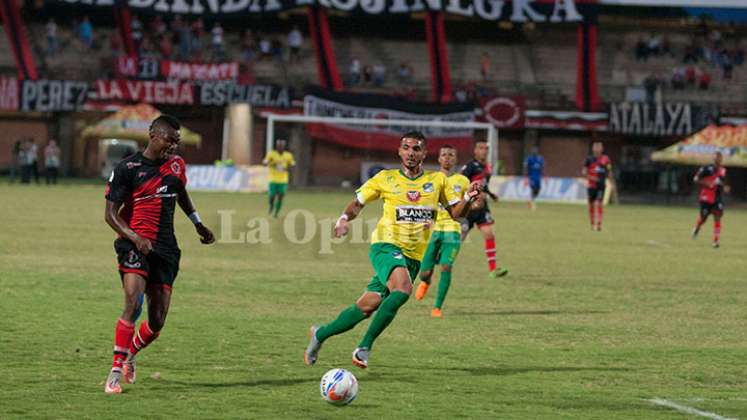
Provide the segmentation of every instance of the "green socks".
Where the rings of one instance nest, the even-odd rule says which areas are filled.
[[[370,324],[366,333],[358,347],[366,348],[370,350],[375,339],[379,336],[395,317],[398,310],[409,298],[408,294],[398,291],[393,291],[388,297],[383,300]]]
[[[328,338],[335,335],[340,334],[351,329],[360,322],[366,318],[365,314],[360,310],[356,304],[354,304],[345,309],[339,314],[337,318],[330,323],[319,328],[316,333],[316,337],[320,342],[324,342]]]
[[[277,217],[281,208],[283,199],[283,195],[277,195],[275,206],[274,217]]]
[[[451,283],[451,271],[441,271],[437,295],[434,307],[440,309],[441,309]]]

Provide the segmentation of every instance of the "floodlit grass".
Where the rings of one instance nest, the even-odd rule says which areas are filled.
[[[695,242],[688,237],[697,209],[627,206],[607,208],[603,233],[590,232],[584,206],[543,205],[533,214],[522,204],[493,204],[500,262],[512,270],[507,278],[490,281],[479,234],[474,231],[458,259],[443,319],[430,319],[435,287],[422,303],[411,299],[376,343],[367,372],[350,365],[350,355],[368,323],[326,342],[317,365],[309,368],[301,362],[310,323],[327,322],[359,296],[372,274],[366,243],[332,245],[333,254],[322,253],[320,225],[310,242],[298,245],[284,239],[284,220],[268,220],[269,244],[225,243],[201,247],[187,218],[178,214],[176,229],[184,255],[168,321],[161,337],[139,356],[138,384],[126,386],[124,395],[104,395],[102,386],[110,364],[112,339],[122,300],[112,245],[113,233],[105,223],[102,185],[0,187],[0,297],[0,418],[373,418],[622,418],[683,418],[683,414],[653,405],[648,399],[661,398],[728,417],[747,417],[746,278],[747,212],[727,208],[721,249],[710,248],[710,221]],[[246,223],[267,213],[265,195],[194,193],[202,218],[220,236],[219,210],[236,210],[222,239],[236,239],[241,231],[256,239],[263,222]],[[350,368],[360,381],[360,396],[350,407],[336,408],[321,401],[317,384],[323,373],[334,367]],[[317,220],[336,218],[352,192],[289,192],[283,213],[303,207]],[[299,214],[293,232],[303,240],[303,219]],[[379,217],[378,205],[363,212],[365,219]]]

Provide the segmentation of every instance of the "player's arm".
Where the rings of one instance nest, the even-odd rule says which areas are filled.
[[[441,204],[446,208],[452,218],[457,219],[465,217],[469,211],[472,203],[479,195],[481,186],[479,181],[475,181],[470,184],[468,191],[460,198],[449,197],[449,196],[443,189],[440,196]]]
[[[355,219],[365,205],[360,202],[357,197],[348,203],[348,205],[344,208],[343,212],[336,222],[334,229],[335,238],[339,238],[343,236],[348,232],[349,228],[349,222]]]
[[[105,220],[110,227],[120,236],[129,240],[134,243],[137,249],[146,256],[152,249],[153,247],[149,239],[140,236],[130,228],[128,224],[119,216],[119,211],[122,205],[122,202],[115,202],[107,199],[105,209]]]
[[[607,178],[609,181],[612,190],[616,190],[616,184],[613,171],[612,170],[612,164],[608,163],[606,167],[607,171],[609,175]]]
[[[262,164],[265,165],[270,165],[271,163],[270,154],[268,151],[268,153],[264,158],[262,161]]]
[[[211,244],[215,242],[215,237],[211,230],[202,224],[201,220],[189,195],[186,188],[180,191],[177,197],[177,201],[180,207],[193,223],[200,238],[201,243],[206,244]]]

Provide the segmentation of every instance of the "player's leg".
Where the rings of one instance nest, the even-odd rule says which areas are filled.
[[[399,266],[393,269],[390,274],[386,284],[390,292],[389,296],[382,300],[363,338],[353,353],[353,364],[361,368],[367,368],[368,360],[368,356],[376,339],[387,327],[394,319],[400,307],[406,303],[412,291],[412,280],[407,268]]]
[[[430,240],[422,261],[421,264],[421,271],[419,276],[421,281],[418,286],[415,296],[416,300],[422,300],[426,294],[431,283],[431,279],[435,264],[438,258],[441,245],[441,240],[443,232],[435,231]]]
[[[720,203],[716,203],[713,213],[714,222],[713,227],[713,242],[712,244],[714,248],[718,248],[720,245],[721,223],[721,219],[723,215],[723,207]]]
[[[318,353],[324,341],[335,335],[341,334],[353,328],[359,323],[370,316],[379,306],[382,300],[380,293],[370,291],[366,291],[355,303],[341,311],[335,319],[329,323],[318,327],[313,325],[309,330],[310,342],[304,354],[304,362],[308,365],[313,365],[316,361],[318,357]]]
[[[275,189],[276,191],[275,183],[270,182],[268,187],[268,191],[269,207],[268,213],[270,216],[273,212],[275,204],[274,205],[275,199],[275,193],[276,195]]]
[[[445,298],[447,294],[451,284],[452,268],[458,254],[460,247],[459,235],[455,232],[449,232],[445,234],[444,242],[440,256],[438,261],[441,268],[437,295],[432,313],[433,317],[442,317],[441,312]]]
[[[532,211],[536,210],[536,199],[538,196],[540,191],[541,185],[540,183],[536,182],[532,182],[531,184],[530,182],[531,193],[530,208]]]
[[[695,239],[698,235],[701,227],[706,221],[708,217],[711,212],[711,205],[704,202],[700,202],[700,208],[698,216],[696,220],[695,226],[692,232],[692,238]]]
[[[128,272],[121,272],[124,297],[124,307],[121,315],[116,324],[113,352],[113,360],[111,370],[105,384],[105,393],[121,393],[121,382],[124,364],[128,355],[128,349],[134,334],[134,324],[135,316],[141,306],[140,298],[145,289],[146,281],[142,273]]]
[[[596,230],[601,232],[602,225],[604,205],[603,204],[604,190],[598,190],[600,191],[597,196],[597,200],[595,202],[597,214],[596,212]]]
[[[478,227],[484,238],[484,249],[489,267],[489,277],[494,278],[505,276],[508,272],[508,269],[504,267],[499,267],[497,264],[496,249],[495,237],[492,228],[493,222],[489,215],[486,219],[485,223],[479,224]]]
[[[596,224],[595,221],[596,210],[595,206],[596,200],[596,189],[589,188],[587,189],[588,201],[588,210],[591,229],[594,230]]]
[[[278,187],[278,192],[276,198],[274,213],[274,217],[278,217],[278,215],[282,206],[283,199],[287,189],[287,184],[279,184]]]

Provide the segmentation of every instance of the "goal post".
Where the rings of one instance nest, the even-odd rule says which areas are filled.
[[[396,126],[411,127],[415,129],[424,127],[445,128],[456,128],[486,130],[489,149],[489,159],[495,176],[498,170],[497,162],[499,158],[498,147],[498,130],[493,124],[482,122],[458,122],[435,120],[418,120],[382,119],[352,118],[278,114],[269,113],[262,115],[267,118],[266,141],[266,151],[272,150],[275,137],[275,123],[317,123],[350,126],[360,125],[367,126]]]

